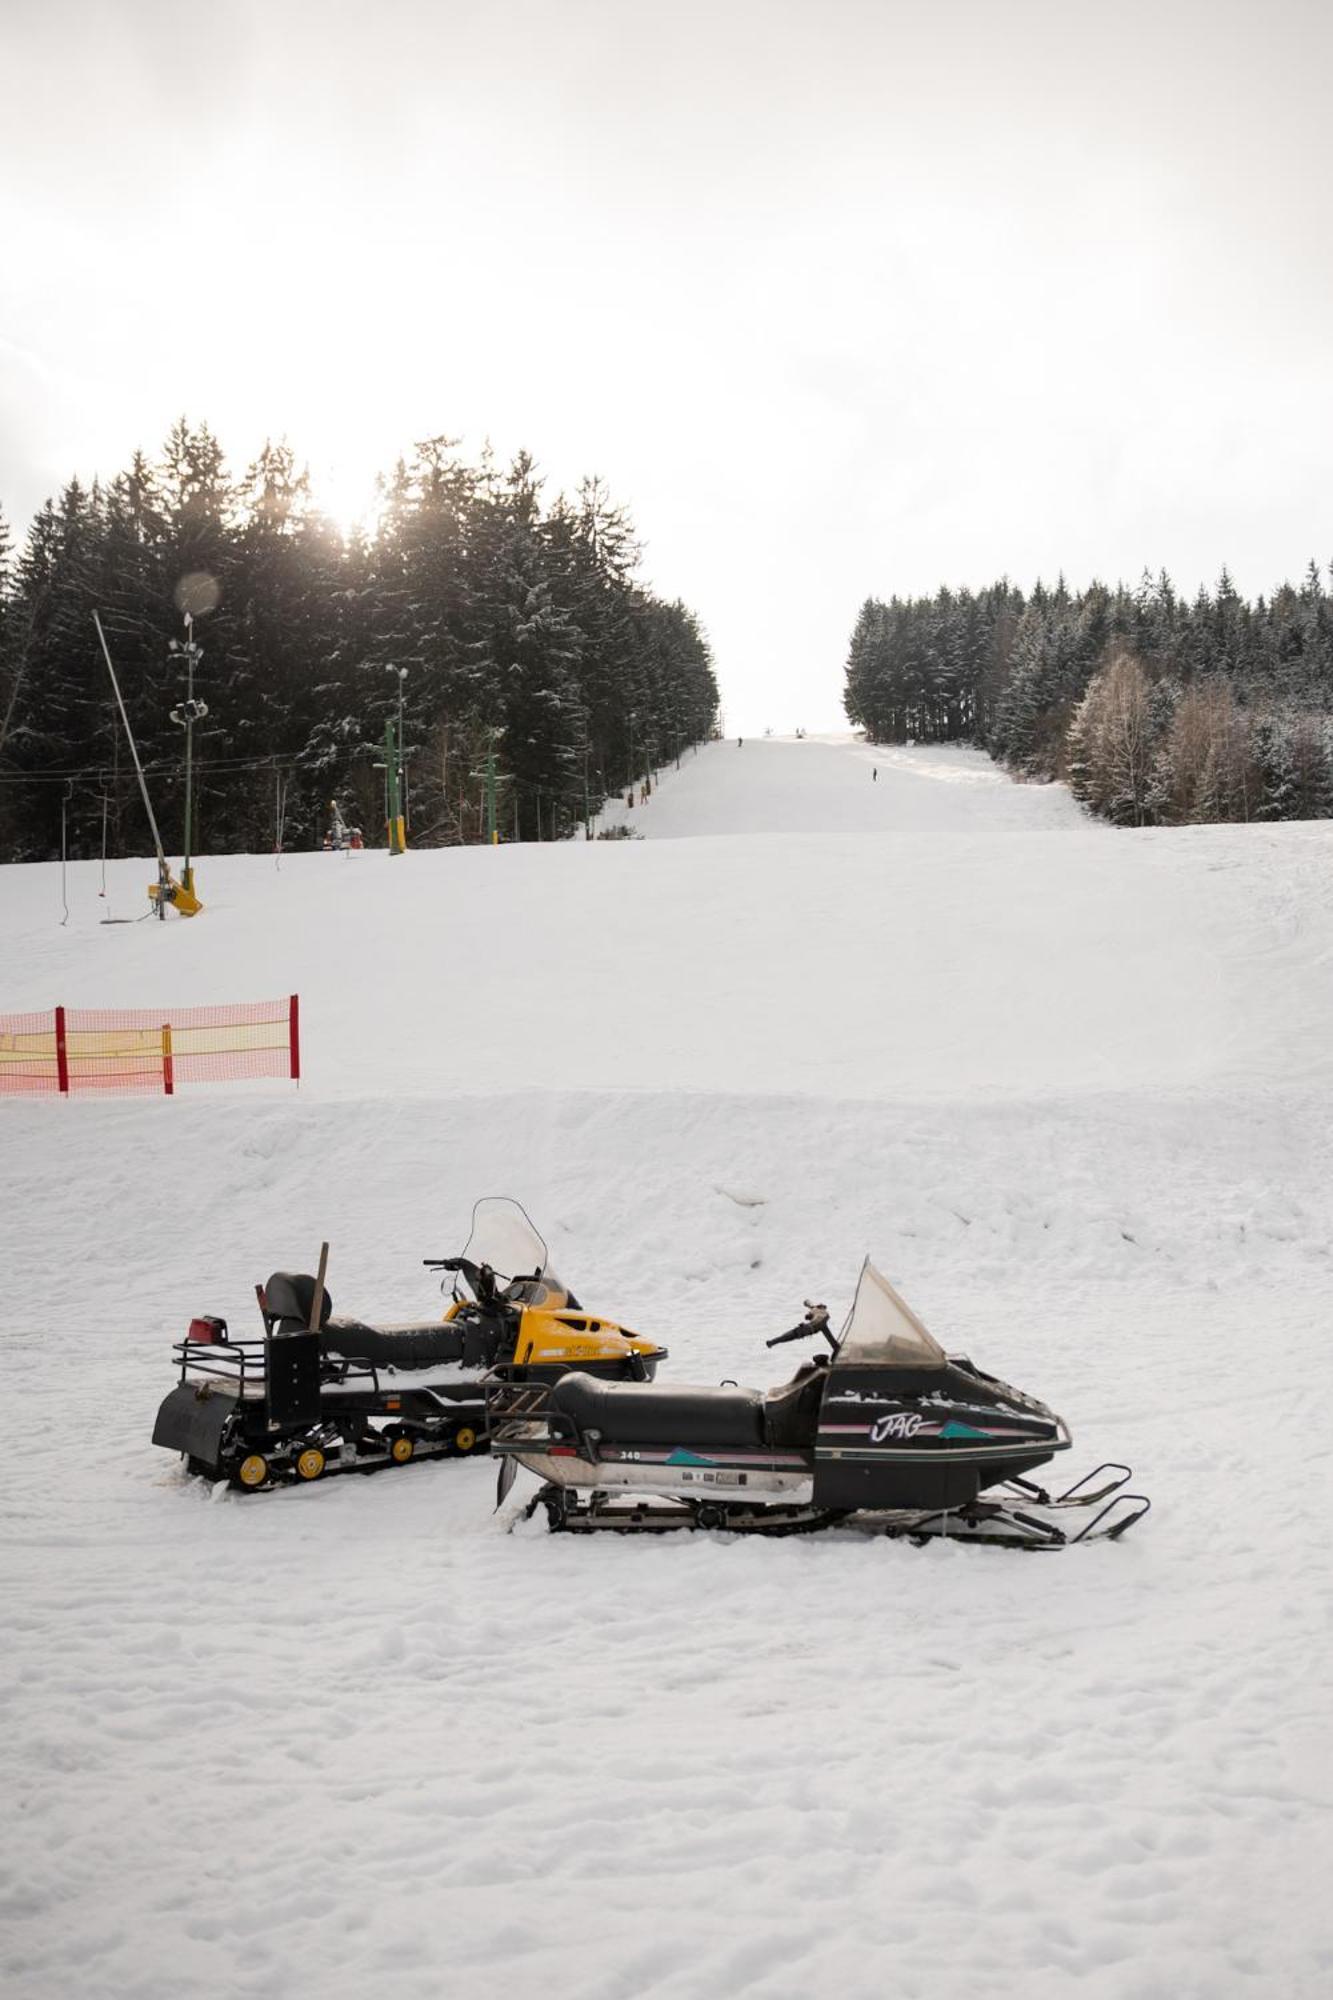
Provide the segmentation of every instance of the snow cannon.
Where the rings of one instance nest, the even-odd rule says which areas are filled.
[[[147,891],[149,899],[159,914],[165,914],[165,908],[170,905],[181,917],[190,917],[201,912],[204,906],[194,891],[193,869],[186,869],[185,880],[179,880],[167,870],[158,882],[150,884]]]

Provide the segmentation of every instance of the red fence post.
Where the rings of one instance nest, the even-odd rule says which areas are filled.
[[[289,997],[289,1039],[290,1077],[299,1083],[300,1075],[299,999],[298,995],[294,994]]]
[[[69,1094],[69,1077],[66,1032],[66,1012],[64,1006],[57,1006],[54,1011],[58,1088],[61,1094]]]

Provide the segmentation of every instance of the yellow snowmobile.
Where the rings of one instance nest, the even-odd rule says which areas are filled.
[[[486,1197],[474,1204],[472,1233],[461,1256],[424,1261],[428,1267],[456,1274],[453,1299],[443,1321],[461,1339],[460,1359],[465,1366],[504,1366],[537,1380],[552,1381],[571,1367],[610,1379],[651,1380],[667,1350],[605,1318],[590,1314],[551,1269],[546,1246],[521,1205],[507,1197]],[[463,1297],[456,1279],[465,1280],[473,1296]]]
[[[571,1368],[614,1380],[650,1381],[667,1350],[585,1310],[551,1269],[545,1244],[520,1205],[506,1198],[483,1198],[474,1207],[472,1233],[460,1256],[422,1261],[453,1277],[452,1299],[442,1321],[385,1326],[333,1314],[331,1296],[306,1274],[278,1272],[257,1290],[264,1327],[262,1340],[233,1340],[221,1317],[197,1317],[174,1350],[180,1378],[159,1409],[152,1442],[183,1454],[191,1471],[249,1489],[408,1462],[416,1456],[469,1454],[490,1447],[481,1373],[498,1366],[517,1379],[550,1384]]]

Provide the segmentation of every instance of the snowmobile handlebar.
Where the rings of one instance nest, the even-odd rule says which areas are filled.
[[[828,1307],[823,1304],[807,1300],[805,1304],[807,1309],[804,1319],[794,1327],[766,1341],[765,1346],[770,1349],[781,1344],[822,1334],[829,1341],[830,1347],[836,1351],[836,1343],[830,1331]]]
[[[499,1289],[493,1268],[487,1263],[475,1264],[466,1257],[457,1256],[452,1258],[422,1260],[424,1266],[448,1272],[460,1273],[470,1286],[476,1299],[483,1304],[492,1303],[498,1295]]]

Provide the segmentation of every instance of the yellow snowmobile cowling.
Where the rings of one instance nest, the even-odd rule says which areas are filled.
[[[610,1319],[590,1312],[551,1266],[546,1244],[519,1203],[507,1197],[483,1197],[474,1204],[472,1230],[462,1255],[437,1261],[438,1268],[455,1274],[454,1302],[445,1317],[460,1327],[466,1345],[469,1328],[485,1329],[494,1354],[489,1366],[552,1382],[570,1368],[611,1379],[649,1381],[666,1355],[665,1347],[629,1332]],[[470,1300],[458,1293],[460,1281],[474,1294]]]
[[[515,1338],[512,1365],[532,1370],[578,1368],[600,1373],[609,1370],[631,1378],[642,1375],[650,1378],[666,1350],[655,1342],[632,1333],[607,1319],[594,1317],[579,1310],[524,1305],[519,1307],[518,1331]],[[454,1300],[444,1314],[446,1324],[470,1309],[470,1301]]]
[[[589,1317],[581,1313],[526,1307],[522,1310],[514,1363],[522,1367],[553,1365],[586,1369],[590,1363],[624,1360],[633,1355],[642,1356],[645,1363],[660,1359],[662,1351],[657,1344],[628,1332],[611,1322]]]

